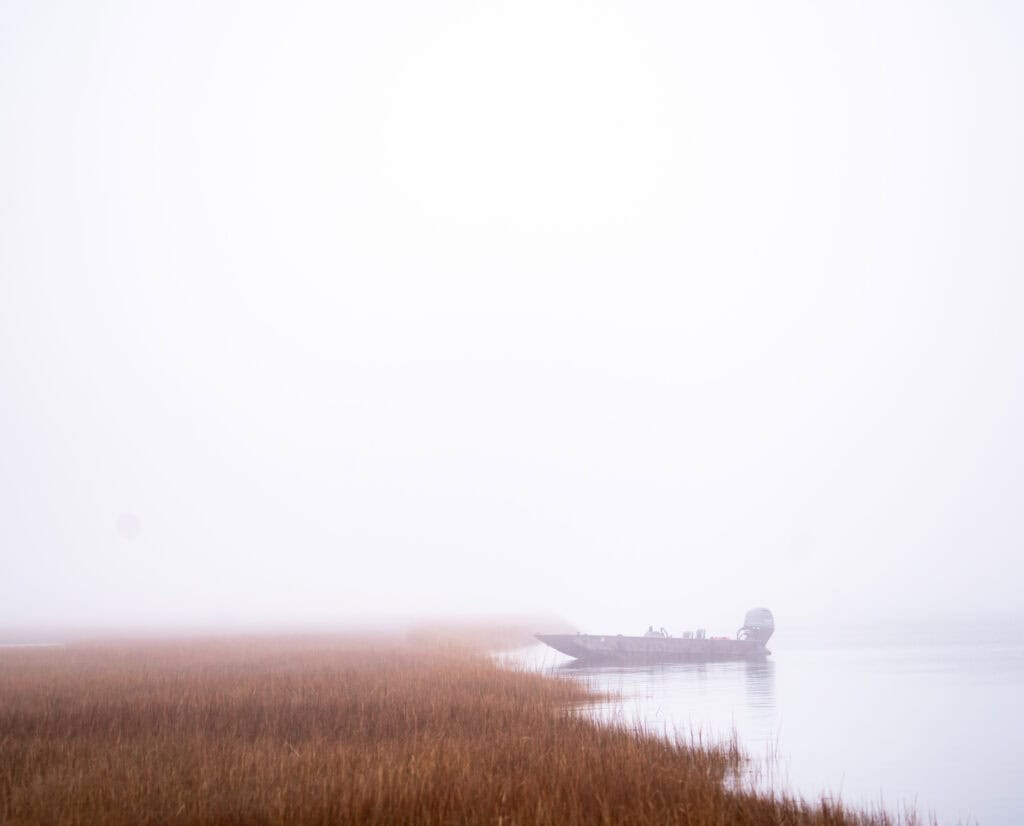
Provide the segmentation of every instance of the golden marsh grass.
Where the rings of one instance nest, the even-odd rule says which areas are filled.
[[[599,726],[576,711],[589,697],[577,683],[499,668],[486,655],[435,639],[427,648],[398,639],[322,637],[76,645],[64,648],[0,650],[0,824],[461,824],[751,824],[878,824],[895,822],[884,813],[852,813],[835,806],[731,791],[728,779],[743,759],[734,745],[706,746],[670,742],[641,732]]]

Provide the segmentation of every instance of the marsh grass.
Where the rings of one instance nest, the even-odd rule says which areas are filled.
[[[90,645],[0,651],[0,822],[7,824],[446,824],[469,823],[516,824],[882,824],[896,821],[887,815],[850,812],[828,801],[812,803],[745,792],[731,782],[745,761],[737,742],[715,745],[595,724],[576,710],[590,698],[577,683],[499,667],[486,656],[446,639],[425,646],[396,639],[288,638]]]

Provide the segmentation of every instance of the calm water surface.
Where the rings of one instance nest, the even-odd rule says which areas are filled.
[[[827,793],[851,804],[883,804],[892,810],[911,804],[922,814],[934,813],[943,825],[961,822],[995,826],[1024,824],[1024,644],[1013,641],[965,642],[953,645],[848,643],[835,647],[789,645],[773,639],[773,655],[764,661],[659,665],[584,667],[544,646],[527,648],[515,658],[531,668],[579,679],[595,689],[616,694],[616,701],[598,704],[588,712],[605,722],[638,723],[663,733],[700,731],[712,737],[728,737],[734,730],[748,753],[757,758],[775,757],[774,782],[808,798]]]

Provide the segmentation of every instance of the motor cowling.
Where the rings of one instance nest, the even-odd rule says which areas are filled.
[[[770,609],[758,607],[750,610],[745,614],[744,624],[737,633],[737,639],[754,641],[766,644],[774,632],[774,619]]]

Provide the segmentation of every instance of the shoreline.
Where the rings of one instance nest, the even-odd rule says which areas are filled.
[[[708,744],[666,740],[645,730],[604,726],[576,709],[602,699],[574,680],[506,668],[490,659],[475,638],[470,645],[455,639],[418,643],[404,638],[332,636],[74,644],[61,648],[3,649],[0,661],[0,820],[9,824],[64,823],[298,824],[315,823],[630,823],[862,824],[914,823],[912,816],[850,810],[827,800],[811,802],[734,787],[747,759],[737,742]]]

